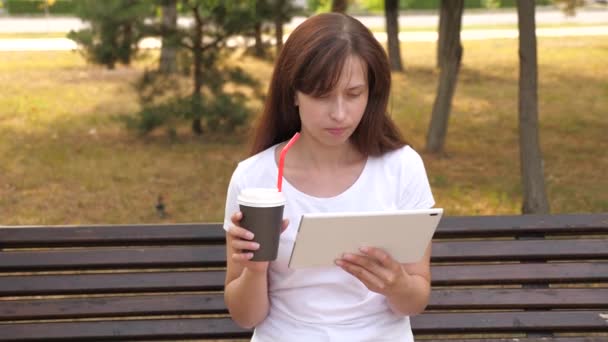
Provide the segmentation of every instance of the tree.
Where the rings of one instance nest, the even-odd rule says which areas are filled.
[[[262,38],[264,23],[273,23],[276,45],[276,53],[278,54],[282,48],[283,44],[283,25],[287,22],[301,9],[295,5],[292,0],[256,0],[256,6],[254,24],[254,33],[255,41],[254,52],[256,56],[261,57],[266,55],[265,46]]]
[[[254,52],[257,57],[263,57],[265,54],[265,50],[263,40],[263,30],[262,30],[264,22],[272,18],[272,7],[269,0],[256,0],[256,12],[254,24],[254,37],[255,39]]]
[[[519,130],[520,162],[523,190],[523,201],[522,210],[523,214],[534,213],[549,213],[549,208],[545,187],[543,171],[543,164],[539,141],[538,126],[537,63],[537,45],[535,29],[535,9],[533,1],[523,0],[517,0],[519,39],[519,60],[520,64],[519,83]]]
[[[90,23],[90,27],[79,31],[70,31],[68,38],[72,39],[83,48],[82,52],[87,60],[93,63],[104,65],[111,69],[115,67],[116,63],[130,64],[132,57],[137,53],[139,41],[143,38],[145,30],[144,23],[145,19],[151,16],[155,8],[153,3],[131,0],[109,0],[105,1],[87,0],[77,1],[76,13],[82,20]]]
[[[182,45],[191,51],[193,63],[193,73],[194,85],[192,95],[192,129],[194,133],[199,134],[203,133],[203,129],[201,117],[203,112],[203,95],[201,91],[203,87],[204,76],[208,76],[206,81],[210,91],[216,96],[222,94],[222,78],[218,71],[217,64],[221,48],[226,42],[228,38],[238,33],[242,33],[250,29],[254,14],[249,7],[249,0],[234,0],[227,2],[212,0],[184,0],[185,5],[190,9],[194,19],[191,33],[182,41]],[[216,124],[215,119],[208,121],[212,127]],[[229,98],[223,98],[222,101],[229,101]]]
[[[178,47],[177,34],[176,36],[177,26],[177,0],[161,0],[161,12],[162,17],[161,32],[162,42],[159,67],[159,70],[164,73],[173,73],[177,71],[177,62],[176,58]]]
[[[437,51],[442,51],[442,56],[437,59],[441,62],[438,87],[426,140],[426,149],[432,153],[439,153],[443,151],[446,137],[452,101],[456,86],[463,52],[460,35],[462,16],[464,5],[464,0],[442,0],[440,11],[440,30],[443,30],[443,38],[438,43],[443,46]]]
[[[331,10],[332,12],[336,12],[345,13],[348,7],[348,0],[332,0],[332,5]]]
[[[385,9],[386,25],[388,40],[388,54],[391,67],[391,70],[398,71],[403,71],[401,60],[399,34],[399,26],[398,22],[399,12],[398,8],[399,4],[399,0],[385,0]]]
[[[584,5],[585,4],[585,0],[554,0],[554,1],[562,10],[566,16],[575,16],[576,14],[576,8]]]

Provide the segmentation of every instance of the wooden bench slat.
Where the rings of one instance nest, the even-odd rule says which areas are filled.
[[[197,242],[216,243],[223,243],[225,234],[221,223],[127,225],[56,226],[0,226],[0,248],[7,247],[79,246],[92,245],[98,246],[107,245],[187,243]],[[608,234],[608,213],[599,213],[595,214],[520,215],[484,216],[449,216],[443,217],[434,236],[438,238],[455,237],[509,236],[527,234]]]
[[[0,271],[17,270],[21,271],[51,269],[57,270],[66,269],[123,268],[185,267],[225,267],[226,256],[225,245],[210,245],[208,246],[179,246],[157,247],[111,248],[94,248],[59,250],[37,251],[18,251],[0,252]]]
[[[0,324],[0,341],[31,341],[43,338],[59,340],[74,340],[85,341],[89,339],[120,340],[125,338],[136,339],[204,338],[243,337],[250,336],[250,331],[240,328],[228,318],[206,319],[169,319],[126,321],[67,322],[63,323],[34,323]],[[552,331],[608,331],[608,323],[600,315],[606,313],[601,311],[553,311],[539,315],[533,312],[495,312],[473,313],[426,313],[412,318],[412,326],[415,334],[515,332]]]
[[[446,313],[425,313],[411,318],[412,329],[416,333],[436,334],[457,333],[498,332],[523,332],[546,331],[564,332],[569,331],[595,331],[608,332],[608,319],[601,316],[606,315],[608,311],[546,311],[541,314],[531,311],[514,311],[512,312],[488,312],[466,313],[462,312]]]
[[[222,293],[202,294],[174,294],[126,296],[26,300],[10,300],[0,301],[0,320],[51,319],[134,316],[204,314],[227,313]],[[433,290],[428,310],[480,309],[491,310],[508,309],[599,309],[608,308],[608,289],[596,288],[585,289],[483,289]]]
[[[446,261],[482,261],[537,260],[566,260],[581,259],[608,258],[608,239],[575,239],[571,240],[553,240],[549,243],[545,240],[538,240],[472,241],[444,242],[434,242],[432,248],[432,260],[437,262]]]
[[[133,292],[185,291],[214,291],[223,289],[225,275],[225,271],[189,271],[185,272],[166,272],[79,274],[39,275],[17,275],[0,277],[0,296],[82,294]],[[454,285],[511,284],[552,283],[577,283],[608,282],[608,263],[601,262],[580,263],[561,263],[482,265],[432,265],[432,280],[434,286]]]
[[[121,225],[63,226],[24,226],[14,227],[0,226],[0,248],[11,247],[75,246],[139,245],[168,244],[217,243],[225,244],[225,233],[221,223],[209,223],[207,224],[174,224],[152,225]]]
[[[607,337],[593,336],[568,336],[566,337],[523,337],[501,338],[483,338],[473,337],[470,339],[448,339],[444,338],[438,339],[420,339],[415,341],[428,342],[606,342]]]
[[[4,342],[13,341],[38,341],[45,339],[56,341],[120,341],[140,339],[150,340],[188,338],[235,338],[251,336],[251,331],[239,327],[229,318],[201,318],[197,319],[170,319],[111,321],[77,322],[0,324],[0,341]]]
[[[223,293],[216,293],[212,294],[173,294],[130,296],[100,297],[27,300],[16,300],[0,301],[0,321],[36,319],[72,319],[96,317],[109,317],[165,315],[208,314],[227,313]]]
[[[455,265],[431,265],[433,286],[483,285],[500,284],[564,283],[581,283],[604,282],[608,281],[608,262],[575,262],[571,263],[505,264]]]
[[[0,277],[0,296],[37,295],[56,295],[79,294],[156,292],[169,291],[214,291],[223,290],[225,277],[225,271],[189,271],[185,272],[159,272],[125,273],[83,274],[65,275],[21,275]]]
[[[470,237],[505,236],[539,234],[608,234],[608,213],[597,213],[592,214],[563,214],[541,215],[510,215],[488,216],[448,216],[442,218],[437,229],[435,236],[439,238],[458,237]]]
[[[0,252],[0,271],[17,270],[21,271],[51,269],[116,268],[124,268],[128,260],[128,268],[155,267],[212,267],[225,265],[225,246],[221,245],[203,246],[134,247],[130,248],[90,248],[59,250],[27,251],[10,251]],[[574,240],[554,240],[548,243],[542,240],[475,241],[437,242],[433,244],[432,260],[436,262],[445,261],[541,260],[548,259],[562,260],[604,258],[608,258],[608,239],[578,239]]]
[[[534,289],[527,288],[509,289],[439,289],[433,290],[427,309],[438,310],[471,309],[573,309],[577,308],[590,309],[608,309],[608,288],[586,288],[576,289],[570,288],[566,289],[562,288]]]

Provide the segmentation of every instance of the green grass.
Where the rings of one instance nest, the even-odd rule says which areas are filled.
[[[71,52],[0,52],[0,79],[3,89],[0,93],[0,224],[79,224],[218,221],[222,219],[226,186],[236,162],[247,155],[246,135],[193,137],[186,126],[178,128],[178,138],[170,139],[162,129],[144,138],[126,130],[117,117],[135,113],[139,107],[132,85],[145,67],[153,67],[149,59],[138,62],[137,66],[109,71],[86,64],[79,55]],[[444,207],[448,215],[517,214],[521,205],[517,126],[517,40],[465,41],[463,65],[451,115],[445,158],[422,153],[438,206]],[[608,59],[608,41],[603,38],[539,38],[539,79],[540,137],[544,155],[546,179],[552,211],[556,213],[608,211],[608,181],[601,170],[608,169],[608,154],[605,150],[608,101],[608,70],[604,62]],[[439,72],[434,67],[435,44],[430,43],[407,43],[402,46],[407,72],[395,75],[390,107],[397,122],[414,147],[422,152]],[[238,62],[264,83],[272,69],[271,63],[244,57]],[[153,207],[159,195],[164,196],[169,216],[160,220]]]

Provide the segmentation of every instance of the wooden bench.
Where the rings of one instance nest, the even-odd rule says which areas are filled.
[[[219,224],[186,224],[182,225],[137,225],[50,227],[0,227],[0,341],[69,341],[237,339],[250,337],[251,332],[235,325],[227,314],[222,295],[225,263],[224,233]],[[417,340],[450,341],[561,341],[608,341],[608,213],[601,214],[529,216],[445,217],[437,230],[433,250],[433,292],[428,311],[411,319]]]

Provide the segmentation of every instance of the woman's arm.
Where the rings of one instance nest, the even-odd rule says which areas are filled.
[[[243,249],[254,250],[260,248],[254,242],[250,241],[253,237],[252,233],[238,226],[240,220],[242,216],[239,212],[232,216],[233,225],[226,234],[227,266],[224,296],[225,302],[232,318],[240,326],[246,328],[253,328],[266,318],[269,311],[267,272],[269,262],[253,262],[248,260],[252,257],[252,253],[242,253]]]
[[[408,280],[402,284],[397,284],[392,292],[387,294],[387,300],[391,308],[395,313],[410,316],[418,314],[424,311],[429,301],[431,290],[431,279],[430,264],[431,246],[429,245],[422,260],[416,263],[400,265],[403,271],[407,275]]]

